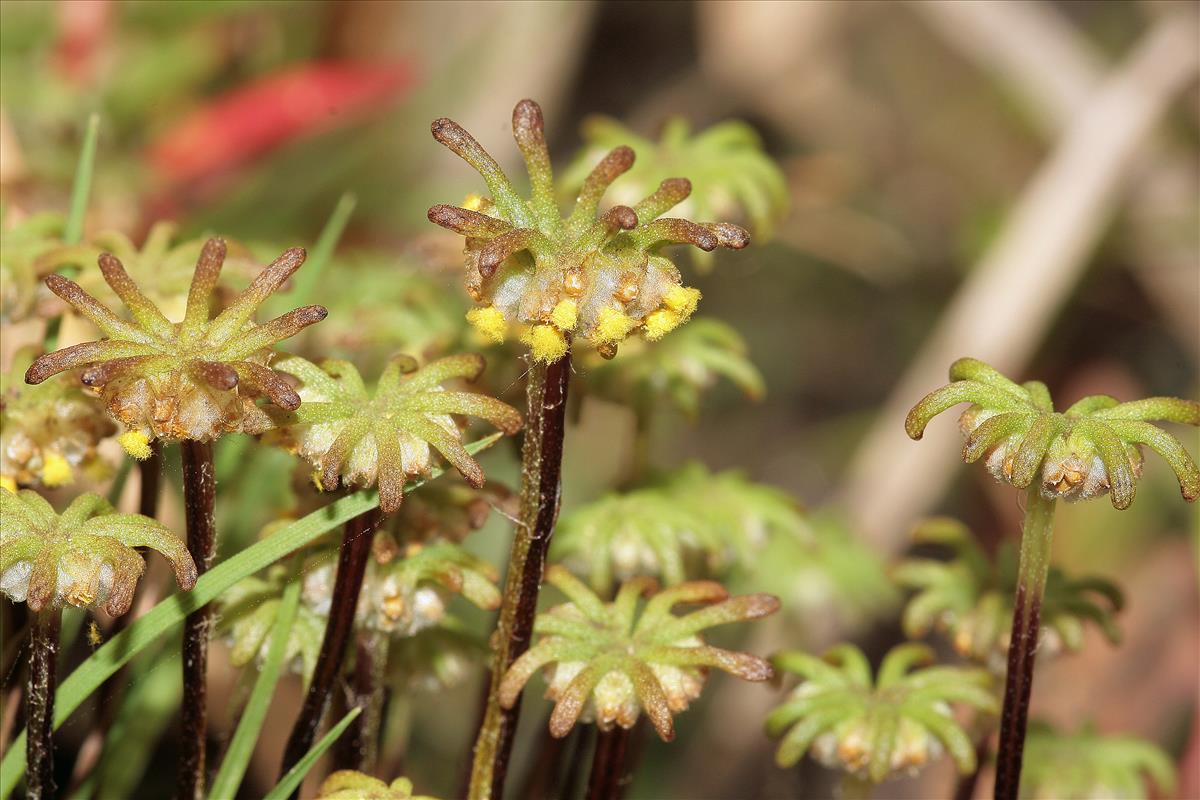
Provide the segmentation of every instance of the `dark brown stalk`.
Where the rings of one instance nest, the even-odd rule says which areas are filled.
[[[559,785],[561,769],[570,739],[569,737],[554,737],[549,730],[549,720],[550,712],[546,711],[542,716],[539,737],[534,752],[535,756],[521,783],[519,797],[531,800],[542,800],[562,795]]]
[[[183,696],[181,714],[182,749],[176,793],[181,800],[191,800],[203,797],[205,789],[205,766],[207,722],[206,676],[210,616],[207,606],[187,615],[183,634]],[[184,440],[181,445],[187,540],[187,547],[195,563],[198,575],[203,575],[211,565],[215,549],[216,536],[214,519],[215,485],[212,443]]]
[[[1040,613],[1050,561],[1053,527],[1054,501],[1043,497],[1036,481],[1027,494],[1027,505],[1020,550],[1018,574],[1004,698],[1001,720],[994,795],[997,800],[1017,800],[1036,654],[1040,630]]]
[[[587,761],[587,754],[594,751],[598,730],[595,725],[575,725],[568,737],[570,753],[567,759],[567,768],[559,784],[559,794],[550,796],[545,800],[558,800],[558,798],[578,798],[584,793],[586,777],[584,767]]]
[[[282,778],[311,748],[329,703],[332,690],[340,671],[354,626],[357,605],[370,552],[373,535],[381,519],[379,508],[373,508],[346,522],[328,619],[313,675],[302,707],[286,746],[280,772]]]
[[[163,465],[161,440],[156,439],[151,444],[151,455],[143,461],[138,462],[138,467],[140,480],[138,513],[153,518],[157,516],[158,503]]]
[[[493,658],[487,704],[476,740],[468,795],[473,800],[501,800],[518,719],[519,699],[508,711],[499,705],[499,685],[507,669],[529,646],[546,557],[560,504],[562,453],[571,358],[569,353],[550,365],[534,362],[528,371],[526,427],[522,447],[522,479],[520,517],[510,555],[501,610],[493,642]]]
[[[626,768],[626,759],[629,745],[630,731],[616,724],[610,731],[598,731],[590,775],[587,788],[586,800],[619,800],[630,778]]]
[[[30,670],[28,690],[27,721],[27,797],[31,800],[49,800],[54,797],[53,729],[56,674],[61,618],[61,607],[49,606],[36,613],[32,625]]]
[[[363,710],[334,746],[334,768],[354,770],[369,773],[373,772],[377,760],[383,715],[385,689],[384,682],[384,671],[386,664],[387,637],[375,631],[359,630],[356,636],[355,653],[355,665],[352,682],[346,693],[346,710],[357,707]]]

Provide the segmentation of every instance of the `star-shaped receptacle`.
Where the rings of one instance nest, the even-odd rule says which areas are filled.
[[[971,772],[976,762],[974,744],[955,718],[950,704],[959,703],[987,713],[996,713],[999,704],[991,691],[992,677],[986,670],[942,666],[912,667],[933,662],[933,650],[921,644],[902,644],[890,650],[873,678],[869,662],[857,647],[846,643],[833,648],[821,658],[802,652],[785,652],[771,659],[780,671],[798,675],[803,679],[786,701],[771,712],[766,723],[768,734],[782,737],[775,761],[784,768],[796,764],[811,748],[821,763],[879,783],[894,772],[915,770],[947,751],[962,774]]]
[[[1062,412],[1056,412],[1047,387],[1038,381],[1017,384],[980,360],[962,358],[949,368],[951,383],[930,393],[910,411],[905,424],[909,437],[919,440],[931,418],[958,404],[971,403],[959,420],[965,439],[962,458],[969,463],[983,458],[994,478],[1024,489],[1039,480],[1042,494],[1051,499],[1082,500],[1109,493],[1114,508],[1125,509],[1133,502],[1143,463],[1141,445],[1155,450],[1175,471],[1184,499],[1194,501],[1200,494],[1200,471],[1178,439],[1150,422],[1165,421],[1200,426],[1200,402],[1169,397],[1156,397],[1123,403],[1104,394],[1085,397]]]
[[[379,486],[381,510],[389,514],[400,508],[407,479],[430,473],[435,449],[477,489],[485,483],[481,466],[466,450],[453,415],[474,416],[488,421],[507,434],[515,433],[523,424],[518,410],[490,396],[479,393],[446,389],[442,384],[455,379],[475,380],[486,366],[482,357],[471,354],[441,358],[419,368],[412,358],[395,358],[383,371],[373,392],[369,391],[357,369],[350,362],[330,360],[319,366],[299,357],[287,357],[274,367],[299,379],[303,406],[291,414],[277,414],[269,423],[275,425],[280,439],[317,468],[321,487],[329,491],[342,483],[348,486]]]
[[[596,721],[601,729],[610,730],[614,724],[629,729],[644,711],[663,740],[668,741],[674,737],[673,714],[684,710],[699,696],[709,668],[716,668],[750,681],[766,681],[773,675],[769,663],[755,656],[706,645],[699,634],[711,627],[761,618],[775,612],[780,605],[774,596],[759,594],[732,597],[718,584],[707,581],[688,582],[654,593],[655,581],[640,577],[624,583],[613,601],[606,603],[562,566],[548,568],[546,579],[571,600],[537,616],[533,630],[540,640],[510,666],[500,685],[500,703],[512,708],[530,676],[548,666],[548,696],[556,702],[549,724],[553,736],[564,737],[581,717]],[[702,604],[706,607],[677,617],[672,610],[680,604]],[[651,595],[644,604],[639,603],[643,594]]]
[[[289,249],[267,267],[215,317],[211,317],[211,300],[225,256],[225,243],[213,237],[204,246],[195,269],[182,322],[172,322],[142,293],[116,257],[104,253],[98,263],[106,281],[132,313],[133,321],[124,320],[68,279],[54,274],[45,280],[51,290],[94,324],[109,338],[82,343],[39,357],[27,371],[26,381],[35,385],[64,370],[83,367],[81,380],[99,391],[110,413],[140,438],[140,443],[123,442],[135,456],[151,438],[209,441],[227,432],[240,430],[247,413],[253,411],[255,396],[264,395],[283,409],[295,410],[301,399],[289,383],[269,366],[272,346],[327,316],[326,308],[316,305],[301,307],[259,326],[251,320],[257,308],[303,264],[306,255],[301,248]]]
[[[473,166],[486,181],[491,198],[471,200],[466,207],[438,205],[429,210],[429,220],[466,237],[466,290],[479,305],[467,317],[488,340],[503,341],[511,324],[524,326],[523,338],[537,360],[551,362],[567,353],[570,336],[592,342],[603,354],[612,356],[621,340],[638,331],[656,340],[686,320],[695,309],[700,292],[682,286],[678,268],[660,251],[669,244],[690,244],[709,252],[720,246],[739,249],[750,243],[746,230],[728,223],[699,223],[662,216],[689,196],[692,184],[684,178],[671,178],[634,206],[619,205],[599,214],[599,204],[608,187],[634,164],[634,150],[622,145],[607,154],[584,180],[572,212],[565,218],[558,209],[541,108],[531,100],[522,100],[513,112],[513,134],[526,162],[532,188],[531,199],[522,199],[494,159],[458,124],[443,117],[432,124],[433,137]]]

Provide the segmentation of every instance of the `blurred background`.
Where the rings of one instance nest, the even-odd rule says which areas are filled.
[[[512,105],[524,96],[542,103],[555,162],[563,169],[582,148],[581,128],[592,114],[609,115],[650,140],[676,114],[700,128],[734,117],[751,123],[786,176],[790,201],[769,236],[686,276],[705,293],[700,312],[740,331],[768,389],[753,403],[725,384],[707,398],[695,420],[666,415],[654,429],[653,461],[667,467],[693,459],[781,487],[811,508],[831,508],[883,566],[905,552],[913,520],[934,512],[961,516],[991,548],[1019,531],[1018,494],[959,462],[956,426],[941,420],[919,446],[903,436],[902,416],[959,355],[975,355],[1017,379],[1041,378],[1063,404],[1092,393],[1197,397],[1200,337],[1200,4],[1143,0],[1103,2],[597,3],[239,2],[8,2],[0,4],[0,189],[6,230],[39,210],[64,210],[87,116],[99,111],[102,132],[86,232],[123,230],[138,246],[158,220],[175,220],[183,238],[211,231],[244,241],[252,252],[312,242],[345,191],[358,198],[354,216],[318,297],[335,311],[308,346],[369,359],[457,334],[465,307],[456,241],[426,222],[425,209],[479,189],[477,176],[431,140],[429,122],[446,115],[465,125],[506,167],[520,163],[508,129]],[[1084,651],[1039,670],[1033,713],[1073,729],[1083,722],[1152,739],[1183,764],[1179,797],[1200,798],[1198,524],[1164,462],[1149,460],[1137,504],[1118,514],[1104,501],[1065,507],[1058,514],[1056,560],[1115,579],[1127,593],[1120,649],[1091,632]],[[822,797],[821,768],[778,771],[760,723],[779,691],[717,678],[703,702],[682,717],[676,743],[648,742],[631,797]],[[416,699],[405,770],[425,792],[452,794],[468,747],[478,689],[470,682],[453,695]],[[620,480],[630,417],[619,405],[589,395],[568,435],[564,513]],[[745,645],[765,653],[782,646],[820,648],[849,633],[844,622],[790,617]],[[264,488],[227,510],[222,548],[256,534],[284,502]],[[876,608],[849,631],[875,658],[901,637],[895,606]],[[887,785],[895,797],[934,797],[951,777],[943,762],[918,779]],[[292,707],[281,709],[254,775],[270,786]],[[530,691],[516,770],[532,761],[545,704]],[[510,527],[501,519],[473,539],[500,563]],[[219,737],[238,702],[233,672],[213,678],[231,708],[216,710]],[[523,391],[501,370],[492,389],[519,406]],[[495,475],[516,481],[512,460],[496,453]],[[5,329],[5,357],[23,337],[15,324]],[[1195,454],[1195,431],[1175,430]],[[170,758],[170,734],[154,757]]]

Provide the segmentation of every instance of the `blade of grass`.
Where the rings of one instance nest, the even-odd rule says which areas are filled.
[[[212,798],[234,797],[241,783],[255,747],[281,672],[293,623],[299,606],[301,583],[299,575],[302,558],[296,557],[293,561],[289,582],[282,596],[267,655],[236,730],[210,791]]]
[[[198,580],[193,590],[168,597],[96,651],[61,683],[56,694],[54,726],[55,730],[116,670],[167,632],[178,628],[188,614],[204,606],[240,580],[275,562],[376,505],[379,494],[374,490],[365,490],[337,500],[283,528],[273,535],[212,568]],[[10,745],[0,764],[0,800],[8,798],[24,773],[25,731]],[[473,454],[484,450],[502,437],[494,433],[467,446],[467,451]],[[429,478],[410,483],[406,491],[411,491],[441,475],[446,470],[434,469]]]
[[[63,242],[70,246],[77,245],[81,240],[92,180],[98,139],[99,116],[96,112],[88,117],[79,158],[74,176],[70,200],[69,213],[65,223],[63,234]],[[62,316],[47,320],[43,341],[44,352],[51,352],[57,349]]]
[[[317,240],[303,270],[298,271],[294,278],[293,291],[286,296],[289,303],[301,305],[307,303],[320,279],[356,205],[356,196],[350,193],[345,193],[341,197]]]
[[[139,787],[154,756],[158,740],[173,720],[178,709],[182,692],[182,681],[180,636],[176,634],[165,638],[159,647],[143,654],[127,673],[131,684],[106,738],[100,762],[90,778],[96,787],[96,800],[122,800],[137,796]]]
[[[65,226],[63,238],[65,245],[75,245],[80,242],[91,188],[98,139],[99,115],[93,112],[88,119],[80,155],[74,178],[70,201],[69,214]]]
[[[350,724],[363,710],[359,707],[355,707],[349,712],[323,737],[301,759],[266,796],[263,800],[287,800],[300,785],[310,769],[314,766],[315,762],[329,749]]]
[[[124,458],[114,478],[107,495],[108,502],[115,507],[119,507],[119,502],[130,473],[132,468],[133,461],[129,458]]]

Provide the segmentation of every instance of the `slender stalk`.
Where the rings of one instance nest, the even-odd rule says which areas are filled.
[[[1042,496],[1039,481],[1029,487],[1019,558],[1018,583],[1016,591],[997,759],[994,795],[998,800],[1017,800],[1035,659],[1040,629],[1040,613],[1050,562],[1055,501]]]
[[[385,692],[383,708],[381,716],[384,726],[380,739],[381,743],[386,742],[386,750],[382,746],[375,774],[402,775],[408,772],[407,765],[413,715],[411,694],[403,689],[397,690],[389,688]]]
[[[140,480],[138,513],[153,518],[157,516],[158,503],[163,465],[161,440],[157,439],[150,443],[151,455],[143,461],[138,462],[138,467]]]
[[[560,789],[562,766],[570,737],[556,738],[549,731],[549,721],[550,711],[546,710],[540,721],[538,741],[534,750],[535,757],[521,783],[519,796],[525,798],[558,797],[562,795]]]
[[[558,785],[559,793],[552,797],[578,798],[585,790],[584,766],[586,762],[586,753],[594,750],[598,732],[597,725],[575,725],[567,738],[570,753],[567,759],[567,768]]]
[[[339,673],[354,626],[357,605],[370,552],[373,535],[381,520],[379,509],[375,507],[346,522],[330,609],[322,644],[305,699],[286,746],[280,772],[281,780],[308,752],[313,744],[322,719],[328,707],[331,693]]]
[[[49,605],[35,615],[32,628],[32,648],[28,689],[27,722],[28,737],[26,742],[28,794],[29,800],[48,800],[54,796],[53,732],[54,698],[56,687],[56,670],[61,620],[61,607]]]
[[[623,483],[625,488],[635,488],[646,479],[651,467],[651,447],[653,416],[653,403],[650,397],[640,394],[633,404],[635,424],[631,446],[632,451],[630,468]]]
[[[597,736],[585,800],[619,800],[630,778],[628,773],[626,759],[629,744],[630,730],[617,725],[608,731],[600,731]]]
[[[205,788],[205,765],[207,721],[206,675],[208,644],[210,629],[210,609],[206,606],[188,615],[185,621],[182,646],[183,694],[181,715],[182,747],[177,787],[179,800],[190,800],[203,797]],[[184,440],[181,444],[187,540],[187,547],[195,563],[198,575],[203,575],[211,565],[215,549],[215,526],[213,514],[215,499],[215,480],[212,443]]]
[[[375,631],[360,630],[357,634],[355,646],[356,654],[353,681],[347,693],[347,708],[360,708],[362,713],[355,719],[334,748],[334,769],[350,769],[369,773],[373,772],[378,754],[385,696],[384,673],[387,651],[387,637]]]
[[[476,740],[468,794],[471,800],[501,800],[518,717],[519,701],[509,710],[501,709],[498,696],[501,679],[513,661],[528,649],[547,553],[560,504],[563,439],[571,362],[569,353],[548,366],[534,361],[528,372],[526,426],[522,448],[522,481],[519,522],[511,550],[501,610],[493,642],[493,661],[486,707]]]

